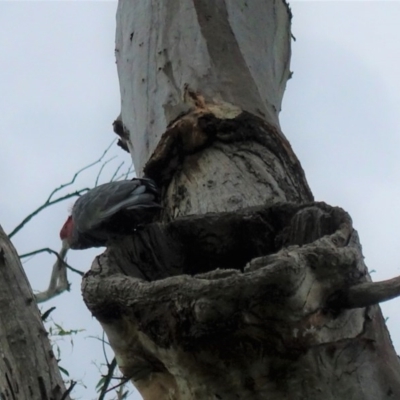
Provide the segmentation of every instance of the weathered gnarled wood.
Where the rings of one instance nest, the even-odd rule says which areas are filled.
[[[379,308],[333,309],[329,299],[336,293],[371,280],[364,264],[358,237],[349,217],[343,210],[320,203],[306,205],[284,204],[232,213],[198,216],[175,221],[165,226],[149,226],[132,238],[131,255],[141,260],[140,249],[148,230],[153,239],[146,242],[151,256],[141,264],[161,273],[170,272],[166,265],[170,260],[178,271],[192,270],[190,254],[183,253],[179,259],[171,248],[171,259],[159,258],[158,249],[173,236],[177,251],[187,247],[186,233],[191,232],[191,251],[197,251],[193,258],[198,266],[213,258],[214,251],[227,244],[212,261],[223,260],[236,247],[249,250],[248,260],[242,260],[242,265],[232,262],[233,269],[217,270],[193,276],[181,275],[152,282],[148,282],[122,274],[112,254],[113,248],[95,261],[83,284],[85,302],[102,324],[116,353],[119,366],[126,375],[131,377],[147,399],[156,399],[148,393],[162,382],[165,396],[173,391],[173,399],[211,399],[216,398],[267,399],[382,399],[389,393],[400,397],[399,369],[389,365],[398,362],[386,330],[380,327],[382,320]],[[364,390],[373,379],[374,391]],[[266,237],[259,237],[263,224]],[[244,230],[244,235],[240,238],[236,232]]]
[[[212,112],[214,108],[204,104],[201,98],[193,95],[199,102],[199,106],[173,123],[166,131],[145,168],[144,172],[165,188],[164,205],[164,220],[169,220],[184,215],[202,214],[209,212],[233,211],[249,206],[286,201],[299,203],[311,201],[313,197],[306,181],[303,170],[289,143],[275,128],[256,116],[243,112],[231,118],[218,118]]]
[[[391,279],[379,282],[365,282],[351,287],[334,294],[328,304],[333,308],[348,308],[346,309],[355,308],[366,307],[393,299],[400,296],[400,276]]]
[[[39,311],[33,294],[16,252],[16,251],[0,226],[0,360],[0,398],[6,400],[70,400],[59,371],[56,359],[52,351],[46,330],[43,325]]]
[[[248,262],[254,258],[275,253],[285,246],[306,244],[324,235],[332,234],[341,223],[351,224],[350,217],[339,208],[332,208],[323,203],[311,203],[305,204],[285,203],[270,206],[250,207],[236,212],[218,213],[185,217],[173,221],[167,224],[154,223],[137,232],[114,243],[107,251],[108,260],[123,274],[148,280],[155,280],[181,274],[197,274],[219,269],[232,269],[243,270]]]

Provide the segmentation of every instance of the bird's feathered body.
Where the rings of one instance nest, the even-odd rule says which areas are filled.
[[[93,247],[105,246],[111,237],[132,233],[141,225],[151,222],[156,210],[160,208],[159,201],[159,192],[153,180],[137,178],[129,181],[120,181],[112,182],[98,186],[79,198],[74,205],[70,216],[64,225],[60,233],[61,239],[66,241],[71,249],[82,249]]]

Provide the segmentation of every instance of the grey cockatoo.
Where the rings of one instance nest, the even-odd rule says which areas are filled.
[[[136,179],[112,182],[95,187],[77,200],[74,205],[71,214],[59,232],[65,248],[78,249],[105,246],[110,239],[117,236],[129,234],[142,225],[151,222],[159,207],[159,192],[155,183],[150,179]]]

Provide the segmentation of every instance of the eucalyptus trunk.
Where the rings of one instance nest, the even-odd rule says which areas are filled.
[[[159,221],[112,245],[96,260],[82,283],[86,304],[105,329],[121,370],[134,383],[145,400],[266,399],[374,400],[400,397],[400,367],[377,303],[398,295],[400,285],[395,281],[378,287],[370,281],[357,233],[348,214],[340,208],[314,202],[301,165],[280,128],[278,117],[287,80],[290,76],[291,12],[283,0],[120,0],[117,13],[116,55],[121,92],[121,113],[114,125],[122,147],[130,151],[137,172],[154,179],[162,189],[163,209]]]
[[[1,283],[0,300],[0,400],[70,400],[69,393],[74,385],[70,389],[66,389],[60,373],[55,355],[53,351],[32,291],[16,251],[1,227],[0,228],[0,279]]]

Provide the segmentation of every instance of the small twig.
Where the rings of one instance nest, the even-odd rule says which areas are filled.
[[[101,341],[101,342],[106,344],[109,345],[109,342],[105,341],[105,340],[98,337],[89,335],[89,336],[86,337],[89,338]]]
[[[61,258],[59,253],[49,248],[43,248],[31,252],[20,255],[19,256],[20,259],[28,257],[44,252],[50,253],[56,255],[57,257],[65,266],[67,268],[73,272],[78,274],[83,277],[84,273],[81,271],[76,269],[69,265],[66,261]]]
[[[355,285],[346,289],[341,290],[333,294],[327,303],[329,309],[349,309],[366,307],[390,300],[396,297],[400,296],[400,276],[391,279],[379,282],[366,282]]]
[[[103,163],[100,169],[96,178],[94,187],[97,187],[98,186],[98,182],[100,178],[102,172],[105,166],[114,159],[117,157],[115,156],[111,158]]]
[[[98,400],[103,400],[105,399],[105,395],[112,389],[108,389],[108,387],[110,383],[114,373],[114,371],[117,365],[116,359],[114,357],[111,363],[112,364],[108,364],[108,371],[106,376],[105,377],[104,383],[101,389],[101,391]]]
[[[108,359],[105,348],[105,339],[104,341],[105,333],[103,329],[102,336],[102,347],[104,358],[108,366],[109,364],[110,366]]]
[[[124,392],[124,385],[123,385],[116,391],[117,399],[120,400],[126,399],[129,393],[129,390]]]
[[[77,382],[72,380],[69,387],[68,388],[64,393],[61,398],[60,400],[65,400],[72,391],[75,386]]]
[[[100,157],[95,161],[77,171],[69,182],[61,185],[57,188],[52,191],[47,201],[50,201],[53,195],[57,192],[63,189],[68,186],[72,185],[75,181],[79,174],[97,164],[101,162],[110,149],[113,144],[115,143],[116,139],[114,139],[110,144],[104,151]]]
[[[132,378],[126,377],[122,377],[122,381],[118,384],[106,390],[105,394],[124,385]],[[103,397],[102,399],[98,398],[100,399],[98,400],[103,400]]]
[[[135,172],[132,167],[133,166],[130,166],[127,171],[128,172],[123,173],[115,178],[115,179],[113,180],[118,181],[122,178],[125,180],[128,179],[129,175],[134,174]]]
[[[116,176],[121,168],[124,164],[124,162],[122,162],[115,171],[113,175],[110,180],[112,182],[113,182]]]

